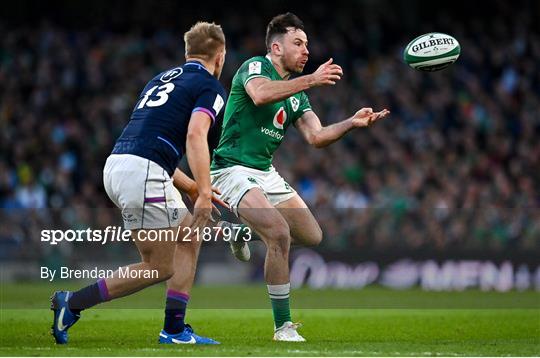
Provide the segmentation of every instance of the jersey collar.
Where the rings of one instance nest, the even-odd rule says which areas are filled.
[[[283,78],[279,73],[275,67],[273,63],[269,54],[268,54],[266,55],[265,56],[265,57],[269,62],[271,64],[274,71],[281,80],[283,80]]]
[[[187,62],[183,65],[185,66],[187,65],[196,66],[200,69],[204,69],[205,70],[209,73],[210,73],[206,67],[199,61],[195,60],[191,60]]]

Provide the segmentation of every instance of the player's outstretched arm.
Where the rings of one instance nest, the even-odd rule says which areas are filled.
[[[332,63],[333,59],[329,59],[326,63],[322,64],[314,73],[298,77],[292,80],[272,81],[267,78],[261,77],[254,78],[246,83],[245,87],[248,94],[252,99],[255,105],[258,106],[276,102],[287,98],[301,91],[314,87],[326,85],[334,85],[342,76],[343,72],[340,66]]]
[[[360,127],[366,127],[374,122],[387,116],[391,112],[386,109],[379,112],[373,112],[372,108],[362,108],[351,117],[338,123],[323,127],[317,115],[312,111],[305,112],[296,122],[295,125],[307,142],[315,147],[320,148],[325,147],[337,141],[353,128]]]

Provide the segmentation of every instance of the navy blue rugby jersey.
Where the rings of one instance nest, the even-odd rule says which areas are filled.
[[[226,92],[218,80],[206,70],[202,64],[196,61],[189,61],[182,66],[160,73],[147,84],[141,93],[133,111],[129,122],[116,142],[111,154],[133,154],[153,161],[164,168],[171,177],[185,151],[186,139],[189,122],[192,112],[201,111],[209,115],[213,121],[213,126],[209,138],[215,136],[211,133],[221,127],[215,123],[222,121],[224,104],[226,100]]]

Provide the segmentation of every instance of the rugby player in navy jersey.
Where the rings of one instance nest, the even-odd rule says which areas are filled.
[[[214,340],[196,335],[190,326],[184,323],[184,319],[190,291],[194,278],[200,243],[199,237],[192,236],[189,241],[178,240],[154,241],[145,240],[151,230],[177,230],[181,228],[202,228],[210,218],[214,202],[226,205],[214,196],[210,181],[210,158],[207,137],[210,129],[222,115],[227,93],[218,81],[225,61],[225,38],[221,27],[212,23],[198,22],[184,35],[186,64],[156,75],[144,88],[135,106],[130,120],[119,138],[105,164],[103,176],[105,189],[111,200],[121,209],[125,229],[132,230],[132,237],[140,253],[142,261],[125,267],[131,272],[142,273],[134,278],[123,278],[119,269],[112,277],[102,279],[75,292],[61,291],[53,293],[51,306],[54,312],[52,332],[57,344],[65,344],[68,340],[68,329],[79,320],[82,311],[103,302],[129,295],[161,281],[167,281],[167,289],[164,328],[159,334],[159,343],[219,344]],[[186,154],[195,182],[177,168],[178,162]],[[193,217],[188,211],[178,190],[186,192],[194,204]],[[144,272],[157,272],[157,275],[145,275]]]

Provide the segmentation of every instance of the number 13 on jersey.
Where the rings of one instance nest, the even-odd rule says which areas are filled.
[[[145,105],[148,107],[157,107],[162,105],[167,102],[168,98],[169,98],[168,94],[172,92],[175,87],[173,83],[167,83],[160,86],[154,86],[147,91],[137,107],[137,109],[142,109]],[[153,100],[148,99],[153,95],[157,88],[158,92],[155,94],[159,99]]]

